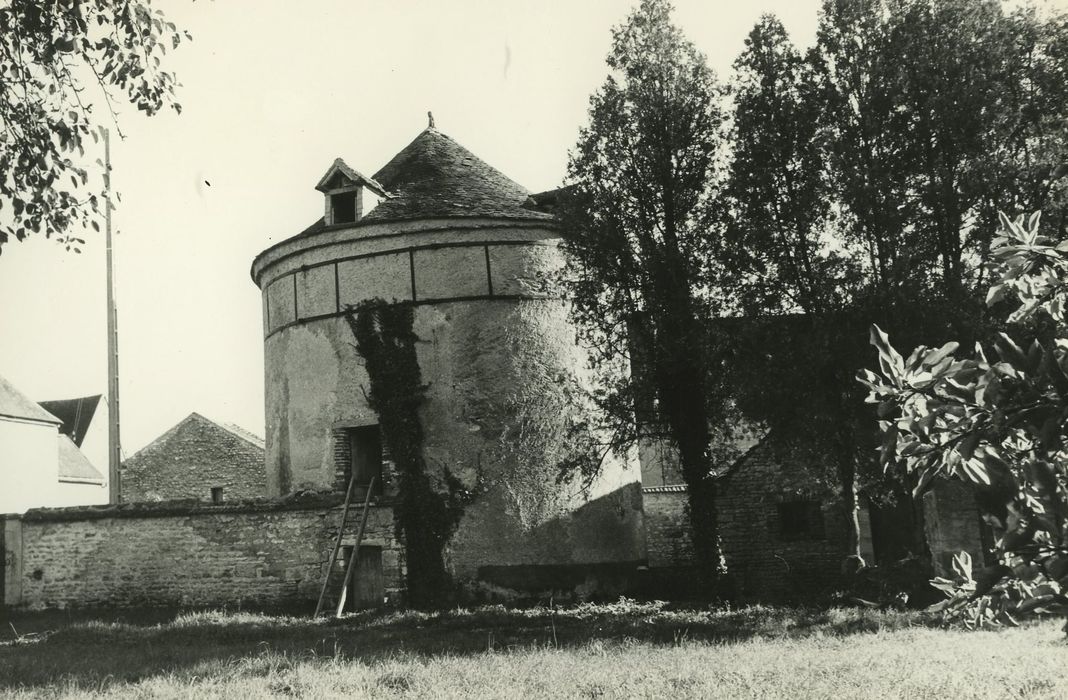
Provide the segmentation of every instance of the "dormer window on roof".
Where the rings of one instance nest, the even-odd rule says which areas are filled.
[[[373,209],[387,194],[383,187],[373,179],[365,176],[346,165],[342,159],[337,158],[316,186],[316,189],[324,193],[325,199],[324,221],[326,225],[339,225],[357,222]]]

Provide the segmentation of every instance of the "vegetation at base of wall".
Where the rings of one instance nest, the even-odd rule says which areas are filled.
[[[923,490],[934,478],[962,478],[976,489],[977,502],[996,535],[995,561],[974,573],[970,556],[962,553],[954,562],[955,578],[932,581],[949,599],[939,607],[952,619],[961,619],[977,626],[989,623],[1015,623],[1024,616],[1068,613],[1068,318],[1068,241],[1041,234],[1039,213],[1012,221],[1003,215],[990,266],[994,280],[986,299],[991,304],[1011,299],[1016,338],[1031,336],[1030,343],[1021,344],[1002,332],[989,348],[976,343],[973,355],[957,358],[958,342],[949,342],[939,348],[918,347],[904,359],[877,325],[872,327],[871,342],[878,352],[879,371],[864,370],[857,378],[870,389],[868,401],[877,405],[883,431],[882,464],[897,464],[918,478],[917,490]]]
[[[449,603],[454,586],[445,564],[444,549],[460,520],[464,506],[471,496],[446,469],[439,475],[428,470],[423,450],[424,436],[419,411],[426,396],[414,344],[419,340],[413,330],[414,310],[411,305],[390,304],[374,299],[349,308],[346,318],[356,340],[356,349],[364,361],[370,384],[366,392],[367,403],[377,414],[386,452],[395,465],[398,497],[393,511],[406,554],[408,602],[415,607],[433,607]]]
[[[203,612],[138,621],[127,611],[104,616],[62,613],[14,618],[21,641],[5,626],[0,632],[0,694],[13,698],[125,696],[152,697],[513,697],[520,698],[605,697],[893,697],[1050,698],[1068,695],[1068,681],[1061,665],[1049,661],[1058,632],[1052,624],[977,634],[931,629],[918,614],[856,609],[816,610],[762,607],[721,610],[685,608],[623,600],[613,604],[509,609],[500,606],[432,612],[367,612],[333,620],[228,612]]]

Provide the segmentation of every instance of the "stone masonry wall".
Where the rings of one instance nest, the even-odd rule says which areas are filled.
[[[745,455],[730,472],[720,478],[717,505],[722,548],[730,578],[740,600],[780,601],[805,598],[825,592],[838,583],[840,567],[846,552],[848,533],[837,495],[827,491],[813,490],[811,477],[799,468],[781,463],[763,442]],[[693,550],[686,506],[688,495],[683,487],[652,487],[643,490],[649,568],[686,566],[693,563]],[[781,520],[780,504],[797,504],[814,501],[812,517],[818,520],[810,533],[791,532]]]
[[[341,516],[340,498],[331,496],[280,502],[264,501],[222,505],[150,504],[29,511],[17,527],[7,522],[5,603],[11,606],[29,608],[110,607],[165,605],[234,605],[314,607]],[[395,540],[392,512],[388,506],[371,506],[362,545],[381,547],[385,594],[395,600],[404,588],[403,550]],[[354,544],[360,507],[352,508],[342,545]]]
[[[970,486],[958,480],[948,481],[943,480],[936,483],[934,487],[924,495],[923,502],[925,531],[936,575],[952,577],[952,558],[963,550],[969,553],[975,569],[982,568],[984,559],[979,514],[973,491]]]
[[[685,485],[643,487],[644,520],[646,531],[646,535],[648,566],[653,568],[691,566],[695,564],[692,536],[692,530],[686,507],[688,494]]]
[[[151,444],[124,462],[121,473],[122,498],[124,502],[156,501],[176,499],[193,499],[211,501],[213,488],[222,488],[222,500],[237,500],[264,497],[267,491],[264,449],[195,412]]]

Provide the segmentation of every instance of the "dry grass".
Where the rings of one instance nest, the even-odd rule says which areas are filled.
[[[15,697],[460,697],[552,698],[567,697],[933,697],[1068,698],[1068,647],[1056,621],[1003,631],[966,632],[931,629],[915,614],[840,609],[816,611],[756,607],[733,611],[674,610],[662,604],[622,604],[579,607],[564,610],[485,608],[430,614],[412,612],[356,615],[340,621],[315,621],[284,616],[215,612],[103,620],[62,620],[53,615],[22,618],[15,625],[34,637],[0,642],[0,694]]]

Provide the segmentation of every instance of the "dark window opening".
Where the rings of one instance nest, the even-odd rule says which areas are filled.
[[[223,487],[211,487],[211,498],[212,502],[217,504],[223,502]]]
[[[356,221],[356,193],[351,192],[331,195],[331,215],[332,223],[336,224],[343,223],[351,223]]]
[[[354,477],[355,485],[365,490],[373,478],[375,479],[374,494],[380,494],[382,490],[382,466],[383,458],[380,431],[377,425],[352,428],[348,430],[351,460],[349,467],[349,475]]]
[[[813,540],[824,539],[825,535],[822,510],[819,502],[812,499],[778,503],[779,533],[782,540]]]

